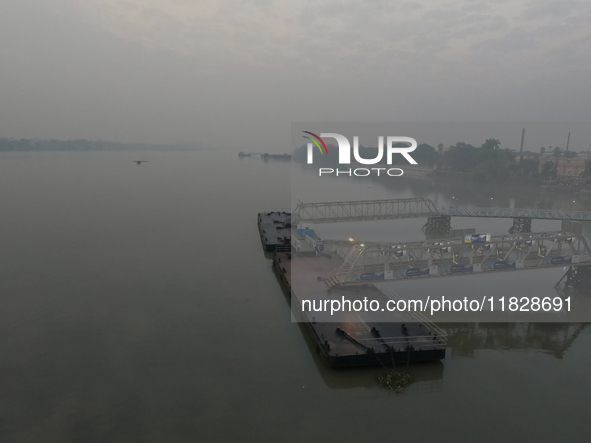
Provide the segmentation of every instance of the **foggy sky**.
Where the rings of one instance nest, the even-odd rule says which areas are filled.
[[[570,0],[533,0],[521,1],[425,0],[402,2],[379,0],[340,0],[279,2],[267,0],[26,0],[0,0],[0,137],[99,138],[126,141],[169,142],[197,142],[204,145],[283,152],[290,150],[290,122],[295,121],[438,121],[471,122],[504,121],[589,121],[591,88],[591,2]]]

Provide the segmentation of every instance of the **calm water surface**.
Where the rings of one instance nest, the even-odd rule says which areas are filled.
[[[451,337],[448,356],[443,362],[409,367],[418,381],[400,396],[378,388],[375,378],[385,372],[382,368],[339,371],[325,369],[299,326],[291,322],[288,302],[259,243],[255,214],[263,207],[290,207],[290,175],[293,166],[296,195],[319,202],[332,196],[315,182],[314,174],[286,162],[265,163],[253,158],[239,161],[235,152],[201,152],[197,153],[141,153],[150,163],[139,166],[132,162],[139,154],[109,153],[4,154],[0,156],[0,442],[52,442],[367,441],[371,439],[415,441],[587,441],[591,431],[588,408],[591,331],[582,324],[540,324],[446,325]],[[344,193],[349,199],[428,196],[441,206],[455,199],[474,205],[488,193],[501,206],[554,205],[553,198],[534,190],[515,194],[512,190],[461,185],[435,186],[430,181],[405,179],[391,186],[347,179]],[[415,221],[378,225],[372,235],[408,238],[421,235]],[[506,232],[508,221],[454,220],[454,228],[481,226],[496,233]],[[357,227],[334,225],[331,235],[340,238]],[[589,205],[583,197],[571,205]]]

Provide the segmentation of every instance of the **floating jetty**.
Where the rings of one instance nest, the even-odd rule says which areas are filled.
[[[284,211],[269,211],[258,214],[258,225],[264,250],[273,252],[273,266],[291,300],[292,312],[297,321],[303,324],[316,344],[316,349],[325,363],[331,367],[382,366],[439,360],[445,358],[446,346],[446,333],[426,318],[418,318],[402,312],[342,312],[329,317],[330,313],[322,312],[302,312],[303,300],[313,300],[320,304],[325,300],[346,298],[350,300],[377,300],[383,307],[389,299],[373,284],[341,289],[332,288],[321,276],[341,266],[344,260],[337,255],[331,255],[323,253],[322,240],[313,230],[305,226],[291,227],[291,214]],[[287,239],[292,246],[287,249]]]
[[[566,286],[579,287],[591,271],[591,249],[584,238],[581,221],[591,220],[591,212],[570,213],[536,209],[449,208],[439,211],[429,199],[390,199],[341,202],[307,203],[299,202],[293,212],[272,210],[258,214],[258,227],[264,249],[273,253],[273,265],[290,297],[293,316],[307,328],[315,342],[317,351],[329,366],[340,367],[396,364],[444,359],[446,350],[446,333],[420,312],[391,312],[385,309],[350,308],[356,303],[367,300],[382,308],[391,300],[400,299],[391,286],[396,281],[530,270],[568,266]],[[315,224],[342,222],[404,219],[409,218],[428,218],[423,230],[427,237],[426,241],[362,243],[352,237],[347,240],[323,240],[315,230]],[[476,234],[474,229],[452,230],[450,220],[451,216],[514,218],[508,235]],[[561,231],[531,233],[532,219],[562,220]],[[349,308],[335,312],[327,312],[338,301]],[[433,235],[444,235],[432,240]]]
[[[303,237],[308,243],[318,245],[317,252],[329,252],[342,258],[342,264],[325,280],[330,287],[365,284],[370,281],[383,281],[414,278],[457,276],[500,271],[519,271],[561,266],[577,267],[591,266],[591,250],[583,234],[582,221],[591,220],[591,211],[568,212],[542,209],[465,208],[449,207],[438,210],[431,200],[423,198],[310,203],[299,202],[292,214],[292,221],[299,226],[311,226],[318,224],[416,218],[428,218],[423,230],[427,241],[365,243],[342,240],[318,241],[303,231]],[[476,234],[475,229],[451,229],[450,216],[472,217],[513,218],[513,225],[509,230],[510,235]],[[532,232],[532,219],[561,220],[561,231]],[[301,243],[292,242],[297,251]]]
[[[255,153],[251,153],[240,151],[238,155],[240,159],[241,158],[256,156],[260,156],[263,161],[274,160],[291,161],[292,155],[287,153],[283,154],[277,154],[261,153],[259,152]]]
[[[323,248],[344,258],[340,266],[326,282],[330,286],[358,285],[368,281],[386,281],[471,275],[480,273],[534,270],[560,266],[591,266],[591,251],[583,235],[562,231],[494,236],[487,234],[470,234],[460,238],[452,238],[426,241],[410,242],[352,244],[346,241],[324,241]]]
[[[291,250],[291,213],[284,211],[273,210],[264,212],[258,214],[257,224],[262,244],[265,251],[270,252],[286,252]]]

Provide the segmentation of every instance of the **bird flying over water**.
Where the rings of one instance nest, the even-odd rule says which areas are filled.
[[[146,163],[150,161],[136,160],[134,160],[134,162],[135,162],[139,165],[142,163]]]

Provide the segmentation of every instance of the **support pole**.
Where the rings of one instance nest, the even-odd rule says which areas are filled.
[[[520,152],[520,165],[523,161],[523,154],[524,142],[525,132],[525,128],[523,128],[522,131],[521,143]]]
[[[586,281],[591,281],[591,269],[588,267],[571,266],[566,273],[566,280],[565,287],[571,287],[576,290],[578,287]]]
[[[507,231],[511,234],[522,233],[532,233],[532,219],[528,217],[517,217],[513,219],[513,226]]]
[[[451,216],[442,215],[436,216],[428,217],[427,222],[422,229],[425,234],[449,235],[451,228]]]

